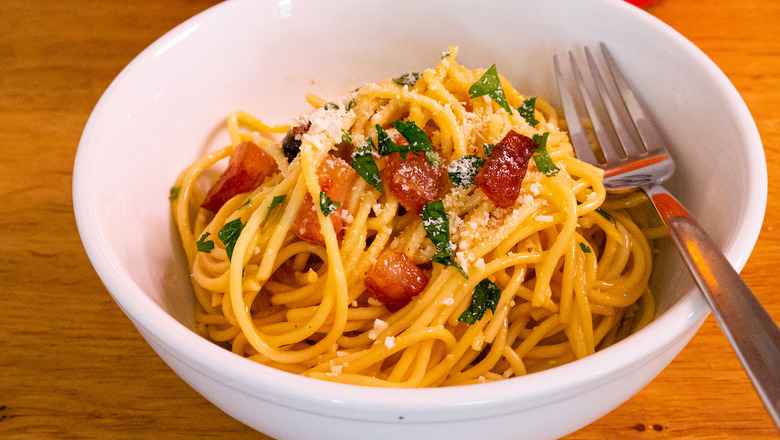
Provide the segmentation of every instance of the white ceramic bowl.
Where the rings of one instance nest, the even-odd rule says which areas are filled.
[[[664,248],[657,257],[658,274],[654,282],[660,308],[658,318],[645,329],[614,346],[582,360],[544,372],[500,382],[442,389],[390,390],[336,384],[292,375],[238,357],[192,333],[193,300],[184,259],[177,249],[166,195],[180,170],[207,150],[227,143],[223,118],[234,109],[245,109],[268,121],[283,122],[308,109],[303,94],[310,91],[331,98],[364,83],[434,66],[447,45],[460,46],[459,62],[473,69],[494,64],[519,90],[558,102],[552,72],[552,55],[605,41],[656,115],[679,167],[669,187],[699,219],[738,270],[744,265],[758,236],[766,202],[766,167],[759,135],[745,104],[728,80],[706,56],[676,32],[644,12],[621,1],[503,0],[486,3],[471,0],[395,1],[336,0],[315,2],[238,0],[221,4],[181,24],[145,50],[118,76],[99,101],[83,133],[74,170],[74,203],[79,230],[91,261],[112,296],[157,353],[191,386],[234,418],[278,439],[331,438],[554,438],[576,430],[614,409],[652,380],[688,342],[709,311],[673,250]]]

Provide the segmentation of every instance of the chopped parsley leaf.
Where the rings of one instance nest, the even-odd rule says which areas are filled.
[[[501,294],[500,288],[493,282],[486,278],[481,281],[476,287],[472,295],[472,300],[468,308],[461,314],[457,320],[472,325],[480,320],[488,309],[495,313]]]
[[[346,130],[342,129],[342,141],[351,144],[352,142],[351,136],[349,134]]]
[[[487,158],[491,157],[493,149],[495,146],[495,144],[491,143],[485,143],[483,146],[483,151]]]
[[[372,149],[373,151],[374,146],[372,138],[368,137],[363,143],[356,147],[353,157],[352,168],[369,184],[383,194],[381,178],[377,165],[374,159]]]
[[[286,196],[285,194],[281,195],[274,196],[268,208],[264,221],[266,221],[269,217],[274,208],[275,208],[279,205],[285,200]]]
[[[536,126],[540,122],[534,118],[535,107],[535,103],[536,97],[530,98],[523,101],[520,107],[517,109],[520,116],[524,118],[532,127]]]
[[[442,59],[454,54],[454,51],[452,50],[444,50],[441,55],[441,59]]]
[[[432,165],[440,165],[440,160],[438,156],[435,152],[425,131],[418,126],[414,121],[409,121],[396,120],[392,124],[409,143],[409,147],[414,151],[424,152],[427,159]]]
[[[399,153],[404,160],[409,151],[408,147],[403,147],[398,145],[391,139],[387,133],[379,124],[376,125],[377,135],[377,140],[378,144],[377,148],[380,155],[385,156],[389,155],[395,152]]]
[[[597,213],[609,221],[613,223],[614,223],[614,220],[612,216],[607,212],[601,208],[596,208],[595,211]]]
[[[177,186],[175,186],[170,188],[169,195],[169,200],[172,201],[176,200],[178,198],[181,188]]]
[[[328,102],[323,106],[324,110],[337,110],[340,108],[336,103]]]
[[[549,134],[548,131],[542,135],[533,135],[533,140],[539,145],[533,157],[539,171],[549,177],[555,175],[560,170],[553,162],[547,151],[546,146],[547,138]]]
[[[320,200],[320,210],[323,215],[327,216],[335,212],[341,204],[341,202],[331,200],[326,192],[321,191],[319,196]]]
[[[581,242],[579,243],[580,247],[584,253],[591,253],[591,249],[583,242]]]
[[[442,200],[436,200],[423,206],[420,216],[427,235],[434,245],[436,249],[436,253],[432,256],[432,261],[443,265],[455,267],[467,280],[469,278],[461,266],[453,259],[456,247],[450,240],[450,227],[448,214],[446,212]]]
[[[416,83],[422,76],[422,74],[418,72],[411,72],[402,75],[399,77],[393,79],[392,81],[396,84],[400,86],[406,86],[413,87]]]
[[[468,92],[471,99],[486,95],[493,99],[494,102],[504,109],[511,115],[512,111],[502,88],[495,64],[494,64],[469,88]]]
[[[212,240],[205,240],[211,235],[209,232],[205,232],[199,239],[196,243],[197,251],[199,252],[210,253],[213,249],[215,245]]]
[[[475,177],[486,162],[486,159],[473,155],[468,155],[462,157],[456,161],[452,162],[448,165],[448,171],[450,180],[455,187],[466,188],[475,184]]]
[[[240,218],[238,218],[225,224],[218,233],[219,238],[225,246],[225,249],[230,260],[232,260],[232,256],[233,250],[244,226]]]
[[[433,149],[427,136],[423,130],[417,126],[414,121],[405,122],[401,120],[396,120],[392,124],[410,144],[408,145],[399,145],[394,142],[387,133],[380,125],[376,124],[378,147],[379,155],[386,156],[395,152],[399,153],[402,159],[406,160],[407,154],[412,151],[424,153],[427,159],[431,164],[438,165],[440,160]]]
[[[347,105],[346,110],[348,110],[348,111],[354,108],[356,104],[356,101],[357,100],[353,99],[352,100],[351,99]]]

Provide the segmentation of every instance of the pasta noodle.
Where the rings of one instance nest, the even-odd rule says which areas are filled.
[[[269,125],[241,110],[228,117],[230,144],[195,161],[181,173],[172,191],[171,209],[188,261],[197,302],[196,325],[199,333],[243,357],[290,372],[324,380],[384,387],[436,387],[492,381],[531,373],[585,357],[633,333],[653,319],[655,307],[648,285],[652,264],[649,240],[659,235],[641,194],[606,197],[601,170],[577,159],[554,109],[539,97],[534,101],[516,91],[506,79],[485,70],[470,70],[456,63],[457,48],[451,46],[434,68],[397,79],[368,84],[330,103],[312,94],[306,96],[315,109],[289,125]],[[444,170],[444,184],[435,197],[441,204],[426,203],[419,213],[405,206],[386,178],[392,156],[373,150],[359,150],[358,145],[382,145],[382,132],[400,145],[419,147],[397,128],[413,126],[424,132],[432,149],[424,151],[429,165]],[[446,173],[478,171],[461,158],[485,165],[510,131],[546,144],[546,152],[536,148],[512,204],[499,208],[480,184],[447,182]],[[231,196],[215,213],[203,207],[208,170],[249,141],[268,154],[271,171],[257,187]],[[425,286],[397,307],[372,290],[372,269],[391,251],[413,262]],[[322,183],[324,165],[340,154],[356,171],[359,155],[362,163],[375,162],[379,184],[363,175],[354,179],[339,203]],[[301,238],[305,231],[294,229],[300,216],[319,201],[316,217],[307,226],[317,239]],[[493,78],[499,80],[485,96],[475,97],[474,86]],[[279,135],[288,133],[300,148],[291,155]],[[444,221],[444,241],[435,242],[431,228]],[[544,172],[536,157],[549,156],[555,171]],[[412,150],[408,156],[422,158],[424,150]],[[347,179],[345,172],[333,178]]]

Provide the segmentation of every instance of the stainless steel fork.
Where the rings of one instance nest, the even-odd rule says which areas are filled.
[[[574,99],[563,76],[557,56],[554,59],[556,78],[566,120],[574,149],[580,159],[602,168],[605,173],[604,185],[610,192],[640,189],[646,193],[656,208],[678,250],[709,305],[714,316],[737,354],[776,425],[780,428],[780,330],[709,236],[681,204],[660,185],[674,173],[674,162],[664,145],[654,124],[630,87],[605,45],[601,42],[600,47],[607,68],[603,74],[591,52],[586,46],[585,53],[589,71],[598,92],[596,96],[602,102],[608,116],[596,110],[596,102],[589,91],[573,54],[569,52],[572,74],[600,145],[604,160],[598,160],[583,128]],[[620,141],[616,146],[609,134],[610,125]],[[605,78],[612,83],[608,87]]]

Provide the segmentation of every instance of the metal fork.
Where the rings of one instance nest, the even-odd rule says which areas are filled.
[[[566,120],[574,149],[580,159],[602,168],[605,173],[604,184],[608,191],[617,192],[633,189],[642,189],[652,201],[678,250],[709,305],[714,316],[737,354],[776,425],[780,428],[780,330],[709,236],[681,204],[660,185],[674,173],[674,162],[663,143],[657,129],[618,67],[605,45],[601,42],[600,47],[607,68],[604,77],[590,50],[586,46],[585,53],[589,70],[608,118],[598,111],[573,54],[569,52],[573,77],[592,123],[605,161],[597,160],[560,67],[558,57],[554,57],[555,74]],[[620,141],[616,146],[609,134],[610,125]],[[613,82],[610,90],[605,82],[605,78]]]

